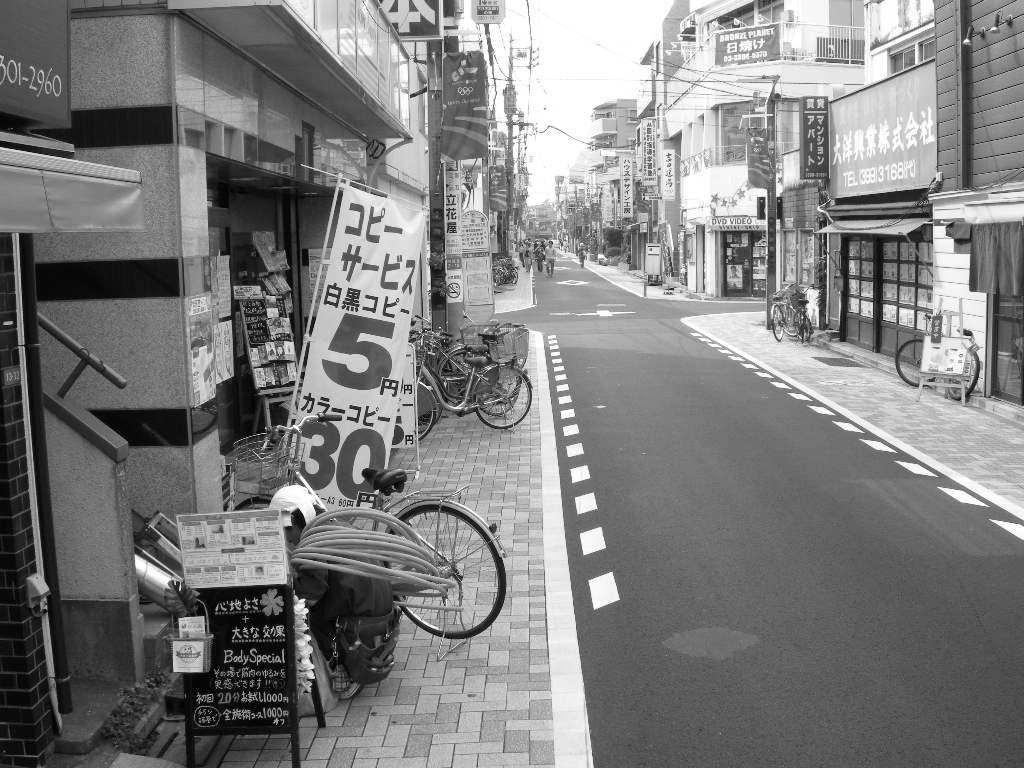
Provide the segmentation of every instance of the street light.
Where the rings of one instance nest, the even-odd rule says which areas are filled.
[[[754,83],[761,83],[770,81],[771,85],[765,105],[765,136],[768,149],[770,171],[766,192],[766,253],[765,276],[766,308],[766,328],[771,328],[772,295],[776,277],[776,240],[777,218],[776,145],[775,147],[776,129],[775,123],[776,115],[776,91],[780,79],[780,75],[764,75],[752,78],[740,78],[737,82]]]

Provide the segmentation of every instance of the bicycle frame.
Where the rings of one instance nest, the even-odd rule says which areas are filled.
[[[470,401],[475,392],[477,383],[481,380],[483,371],[488,371],[497,366],[497,364],[491,364],[482,369],[473,368],[470,372],[466,385],[465,393],[461,402],[456,402],[435,373],[431,369],[428,364],[424,363],[420,367],[418,378],[422,380],[432,389],[438,397],[439,405],[445,410],[461,416],[470,414],[479,411],[480,403]]]

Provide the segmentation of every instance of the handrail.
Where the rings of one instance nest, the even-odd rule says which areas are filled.
[[[60,342],[79,358],[79,362],[57,393],[58,397],[63,398],[87,367],[91,367],[120,389],[124,389],[127,385],[127,380],[117,372],[110,368],[101,360],[93,355],[81,344],[61,329],[41,313],[37,313],[39,326]]]

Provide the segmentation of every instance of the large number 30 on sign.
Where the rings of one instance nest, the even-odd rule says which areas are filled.
[[[403,211],[394,201],[349,188],[340,206],[337,227],[320,297],[298,403],[300,414],[333,415],[334,421],[308,422],[304,428],[304,475],[330,508],[359,503],[361,494],[372,490],[360,475],[363,468],[387,466],[397,417],[419,252],[424,221],[422,212]]]

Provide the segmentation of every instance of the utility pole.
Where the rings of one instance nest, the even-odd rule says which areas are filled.
[[[506,86],[504,92],[504,105],[507,127],[505,168],[507,201],[505,217],[505,237],[502,245],[506,256],[512,254],[512,225],[514,217],[515,205],[513,194],[514,164],[513,122],[516,109],[516,92],[512,77],[513,73],[513,39],[510,34],[509,45],[509,55]]]

